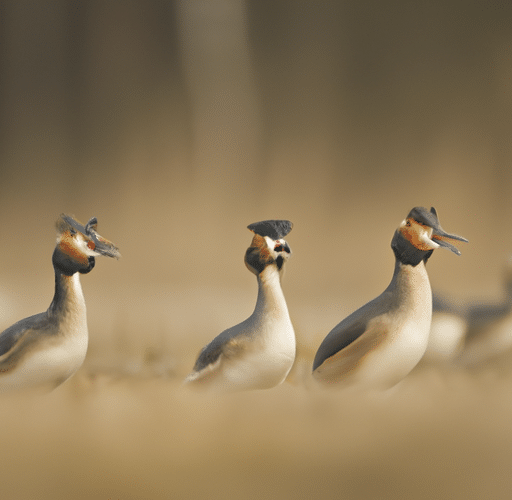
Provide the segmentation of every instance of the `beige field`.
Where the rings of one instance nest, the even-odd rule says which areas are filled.
[[[63,499],[165,499],[169,498],[256,499],[328,498],[339,499],[457,499],[508,498],[511,490],[512,438],[511,369],[495,366],[471,372],[462,369],[420,368],[388,395],[346,395],[321,389],[310,382],[307,370],[297,369],[290,381],[273,390],[219,396],[196,394],[181,385],[181,373],[164,372],[161,365],[148,360],[142,370],[132,372],[83,368],[77,375],[51,394],[5,397],[0,404],[2,498],[21,500]]]

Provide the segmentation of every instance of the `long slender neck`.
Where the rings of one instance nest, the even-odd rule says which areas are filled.
[[[280,275],[276,265],[269,265],[257,276],[258,284],[258,295],[254,315],[259,317],[274,318],[278,317],[289,318],[288,310],[280,282]]]
[[[394,272],[391,281],[386,291],[391,292],[393,297],[395,297],[397,307],[416,308],[417,306],[421,310],[429,309],[431,314],[432,306],[432,293],[428,276],[424,260],[415,266],[403,263],[396,258]]]
[[[54,316],[64,316],[70,313],[85,313],[85,303],[79,277],[79,273],[75,273],[70,276],[62,273],[57,269],[55,269],[55,291],[53,299],[48,310],[49,315]]]

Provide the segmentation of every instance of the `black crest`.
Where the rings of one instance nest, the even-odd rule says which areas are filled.
[[[248,229],[261,236],[267,236],[275,240],[283,238],[291,231],[293,225],[290,221],[286,220],[266,220],[254,223],[253,223],[248,226],[247,225]]]
[[[439,227],[439,220],[437,216],[437,213],[434,207],[431,207],[430,211],[423,207],[414,207],[408,214],[407,218],[411,218],[420,223],[429,227],[435,228]]]
[[[86,236],[91,237],[97,228],[97,218],[95,217],[91,218],[85,226],[79,222],[69,215],[65,214],[61,214],[56,224],[58,230],[62,231],[66,229],[66,227],[70,227],[81,233]]]

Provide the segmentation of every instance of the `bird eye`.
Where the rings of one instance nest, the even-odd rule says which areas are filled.
[[[280,252],[284,250],[283,244],[279,243],[274,247],[274,249],[276,252]]]
[[[406,226],[409,227],[411,226],[411,221],[409,220],[406,221]]]

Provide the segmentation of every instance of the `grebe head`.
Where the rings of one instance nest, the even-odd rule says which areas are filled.
[[[84,274],[90,272],[93,268],[95,264],[95,257],[102,255],[116,258],[120,258],[120,253],[113,243],[100,236],[96,231],[97,227],[97,219],[93,216],[85,226],[69,215],[61,214],[56,224],[58,233],[56,245],[53,256],[53,265],[61,272],[67,275],[71,275],[77,272]]]
[[[248,225],[248,228],[255,233],[251,245],[247,250],[245,256],[245,263],[249,270],[257,276],[262,273],[267,266],[275,265],[280,272],[284,269],[284,264],[291,254],[291,250],[288,244],[284,238],[291,230],[293,225],[290,221],[284,220],[267,220]]]
[[[445,247],[460,256],[460,251],[450,241],[460,241],[467,242],[468,240],[459,236],[445,232],[440,225],[436,210],[432,207],[429,212],[425,207],[415,207],[409,213],[395,232],[392,242],[392,247],[397,258],[402,262],[406,264],[416,265],[423,260],[425,262],[436,248]]]

